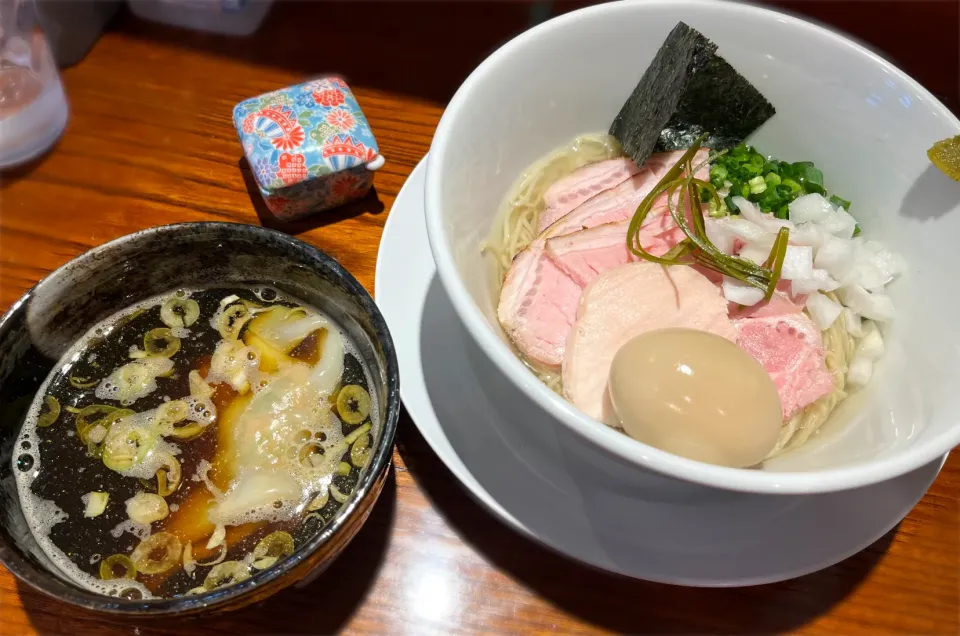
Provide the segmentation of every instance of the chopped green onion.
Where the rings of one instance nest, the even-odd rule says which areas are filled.
[[[762,177],[758,176],[753,178],[748,181],[749,189],[750,193],[755,194],[760,194],[766,191],[767,187],[766,180]]]
[[[824,194],[825,190],[823,183],[823,176],[822,172],[812,165],[804,166],[800,174],[800,180],[806,190],[811,193]]]
[[[792,179],[787,178],[782,180],[782,184],[788,187],[794,193],[803,193],[803,187],[798,183]]]
[[[829,199],[830,203],[835,206],[844,208],[848,213],[851,204],[850,201],[844,199],[836,195],[832,195]]]
[[[821,171],[810,160],[790,163],[768,158],[744,143],[713,157],[710,172],[710,183],[717,191],[729,186],[730,197],[740,195],[756,204],[761,211],[783,219],[789,219],[789,204],[798,197],[811,192],[827,196]],[[726,210],[732,215],[739,212],[729,196],[724,201]],[[849,208],[849,203],[838,197],[830,201],[835,205]],[[709,206],[710,202],[704,194],[701,200]],[[711,207],[711,216],[715,214]]]
[[[728,195],[724,200],[725,205],[732,215],[739,215],[739,209],[736,204],[733,200],[733,195]]]

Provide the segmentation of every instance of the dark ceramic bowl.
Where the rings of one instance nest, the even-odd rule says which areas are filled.
[[[226,223],[186,223],[153,228],[122,237],[85,253],[58,269],[27,292],[0,320],[0,562],[24,583],[55,598],[93,610],[130,616],[187,615],[235,609],[263,599],[283,588],[318,574],[334,560],[363,524],[380,493],[389,468],[400,403],[396,354],[387,326],[369,294],[346,270],[322,251],[284,234],[255,226]],[[345,328],[356,344],[374,378],[371,391],[378,391],[381,417],[375,451],[356,488],[334,519],[291,557],[241,583],[200,595],[166,600],[124,600],[87,591],[62,576],[33,538],[21,510],[12,465],[13,446],[26,412],[42,382],[68,347],[97,323],[126,306],[172,289],[221,285],[232,283],[270,284],[325,311]]]

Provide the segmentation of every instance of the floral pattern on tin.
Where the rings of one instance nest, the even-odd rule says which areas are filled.
[[[342,91],[335,88],[328,88],[324,89],[316,90],[312,93],[312,97],[315,103],[325,107],[333,108],[341,105],[345,103],[345,99]]]
[[[315,200],[304,205],[316,207],[325,203],[316,199],[339,199],[341,195],[354,198],[364,195],[372,179],[344,179],[342,184],[333,178],[338,174],[361,166],[379,157],[378,146],[366,118],[348,85],[339,77],[327,77],[314,80],[249,99],[237,104],[233,112],[234,124],[257,181],[265,198],[278,195],[287,200],[270,205],[288,210],[299,209],[300,204],[292,202],[295,198]],[[302,185],[293,192],[290,187]]]
[[[347,133],[352,131],[356,126],[356,120],[350,112],[343,108],[337,108],[328,112],[326,116],[326,123],[334,127],[340,132]]]

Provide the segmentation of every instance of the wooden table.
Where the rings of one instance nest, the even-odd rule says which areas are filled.
[[[84,61],[63,74],[73,113],[67,132],[55,150],[42,160],[4,177],[0,201],[0,304],[4,309],[46,273],[90,247],[138,229],[177,221],[212,220],[262,223],[240,164],[241,150],[229,118],[235,102],[323,71],[341,71],[351,80],[388,162],[376,177],[377,201],[288,230],[334,255],[372,291],[375,259],[382,227],[400,186],[427,149],[444,104],[467,73],[497,44],[525,28],[535,11],[524,3],[297,3],[276,7],[255,39],[238,41],[195,35],[140,22],[123,13]],[[896,529],[854,558],[818,573],[780,584],[733,590],[683,589],[628,580],[579,566],[512,533],[472,501],[425,443],[406,414],[400,423],[394,472],[366,527],[329,571],[306,589],[285,591],[259,607],[192,623],[124,623],[79,611],[18,585],[12,576],[0,568],[0,634],[204,634],[314,634],[338,631],[401,634],[498,632],[767,633],[776,632],[957,634],[960,629],[960,513],[960,457],[954,454],[926,497]],[[845,29],[886,52],[956,111],[960,110],[957,2],[851,2],[780,3]],[[573,4],[553,4],[553,12],[572,10]]]

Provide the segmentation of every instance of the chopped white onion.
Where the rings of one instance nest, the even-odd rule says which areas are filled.
[[[829,235],[815,223],[803,223],[797,225],[790,235],[790,243],[797,245],[805,245],[815,247],[820,247]]]
[[[845,271],[841,281],[844,285],[858,285],[866,289],[882,291],[884,286],[889,278],[877,265],[870,256],[863,253],[862,250],[857,249],[855,259],[849,268]]]
[[[821,330],[826,330],[836,321],[843,309],[841,305],[819,292],[810,294],[806,301],[806,307],[814,321]]]
[[[806,246],[788,245],[786,249],[781,271],[781,278],[784,280],[790,280],[805,279],[811,277],[813,270],[813,251],[812,247]]]
[[[771,214],[765,214],[753,203],[741,196],[736,196],[732,199],[740,212],[740,216],[769,232],[775,235],[781,228],[785,227],[792,230],[794,225],[791,221],[777,218]]]
[[[878,269],[883,275],[885,284],[904,272],[906,268],[906,260],[901,256],[891,251],[882,244],[876,241],[864,241],[858,244],[859,251],[868,256],[872,265]]]
[[[847,383],[853,386],[862,387],[868,384],[872,375],[873,369],[873,361],[863,356],[856,356],[849,366],[847,374]]]
[[[776,234],[768,231],[756,224],[746,219],[734,217],[728,217],[724,223],[726,229],[736,238],[738,238],[745,242],[766,245],[769,251],[773,244]]]
[[[769,247],[757,246],[753,244],[746,244],[740,251],[738,255],[739,257],[762,265],[769,257],[771,248]]]
[[[864,330],[864,335],[858,345],[856,353],[856,357],[864,357],[872,361],[876,361],[882,357],[885,351],[884,342],[879,330],[873,322],[868,322]]]
[[[845,328],[850,335],[857,338],[863,337],[864,333],[862,320],[860,316],[852,311],[849,307],[844,307],[842,314]]]
[[[824,269],[835,279],[842,280],[852,266],[855,256],[855,244],[848,240],[839,239],[835,237],[828,237],[817,251],[814,260],[814,266],[819,269]]]
[[[751,306],[756,304],[763,300],[764,295],[764,291],[755,287],[751,286],[729,277],[725,276],[722,284],[722,288],[724,296],[727,300],[744,306]]]
[[[791,292],[793,296],[799,296],[808,294],[817,291],[833,291],[839,288],[840,284],[830,276],[825,270],[819,269],[813,269],[807,278],[793,279]]]
[[[880,321],[890,321],[894,316],[894,307],[890,298],[884,294],[872,294],[862,287],[855,285],[841,287],[836,293],[843,304],[862,317]]]
[[[837,237],[847,239],[852,238],[856,225],[856,220],[842,208],[835,207],[820,194],[808,194],[798,198],[789,204],[790,219],[796,223],[806,223],[817,224],[819,228]]]
[[[856,226],[856,221],[851,215],[841,208],[836,210],[830,217],[820,224],[824,229],[838,238],[845,239],[852,239]]]
[[[722,252],[726,254],[733,254],[734,236],[729,230],[725,222],[716,220],[708,217],[705,221],[705,231],[708,239]]]
[[[790,219],[797,223],[803,223],[808,222],[821,223],[828,220],[835,212],[833,206],[819,194],[807,194],[796,199],[788,205]]]

